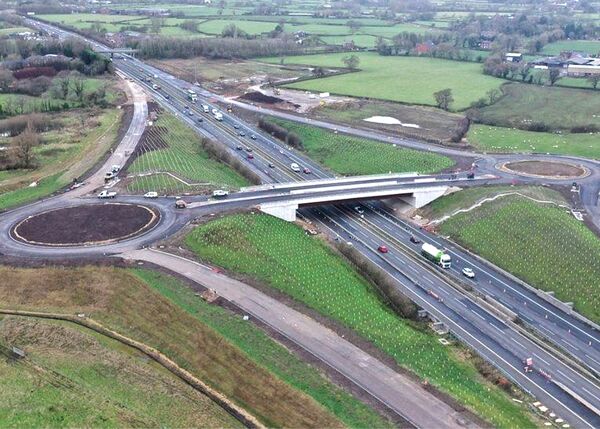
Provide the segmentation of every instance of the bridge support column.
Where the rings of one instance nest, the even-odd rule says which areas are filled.
[[[289,222],[294,222],[296,219],[296,210],[298,209],[298,205],[293,203],[287,203],[284,202],[280,203],[268,203],[259,205],[259,210],[263,212]]]
[[[412,195],[400,197],[400,199],[415,208],[420,208],[428,204],[438,198],[442,196],[447,192],[448,188],[447,186],[439,186],[416,191]]]

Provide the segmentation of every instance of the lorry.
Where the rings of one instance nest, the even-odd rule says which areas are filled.
[[[192,103],[195,103],[197,100],[197,95],[195,91],[189,88],[187,92],[188,98]]]
[[[445,269],[449,269],[451,266],[451,257],[443,252],[443,251],[428,243],[423,243],[421,250],[421,254],[427,259]]]

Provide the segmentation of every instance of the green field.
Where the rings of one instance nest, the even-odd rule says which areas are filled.
[[[522,128],[526,129],[536,124],[544,125],[549,131],[562,130],[569,130],[573,127],[594,126],[600,129],[600,113],[600,95],[594,91],[542,86],[526,84],[511,83],[503,86],[504,96],[497,102],[480,110],[480,120],[484,123],[507,127]]]
[[[353,41],[356,46],[361,47],[365,47],[369,48],[374,47],[378,38],[376,36],[357,34],[353,35],[337,36],[321,36],[320,38],[324,43],[336,45],[341,45]]]
[[[476,253],[536,287],[548,291],[554,291],[557,298],[566,302],[573,302],[576,310],[596,322],[600,322],[600,303],[598,289],[598,280],[600,276],[600,239],[581,222],[577,220],[565,209],[550,205],[537,203],[518,196],[509,196],[484,205],[466,214],[456,215],[441,225],[441,233],[464,245]]]
[[[574,134],[570,133],[560,134],[526,131],[515,129],[489,126],[485,125],[472,125],[467,135],[468,142],[480,150],[499,153],[513,152],[526,153],[547,153],[578,156],[596,159],[600,159],[600,133],[589,134],[585,133]]]
[[[372,410],[350,395],[331,383],[314,368],[301,360],[280,344],[270,338],[260,329],[218,306],[211,305],[199,299],[192,290],[174,278],[154,271],[136,270],[135,272],[144,282],[182,309],[217,332],[240,349],[257,364],[266,368],[287,383],[306,393],[334,414],[349,427],[374,427],[379,428],[390,427],[389,423],[380,417]]]
[[[498,427],[530,427],[534,426],[527,416],[526,407],[518,405],[496,387],[483,382],[474,367],[440,344],[435,336],[414,328],[396,315],[379,300],[371,286],[354,271],[351,266],[333,252],[322,242],[305,234],[303,230],[295,225],[264,214],[239,214],[218,219],[195,229],[185,239],[186,245],[202,259],[267,284],[352,329],[394,358],[399,364],[408,368],[432,384],[447,392]]]
[[[208,426],[221,427],[244,427],[207,397],[199,393],[140,353],[112,340],[71,324],[13,317],[0,319],[0,350],[15,345],[27,351],[27,360],[0,359],[0,419],[3,427],[156,427],[193,427],[200,421]]]
[[[224,28],[232,24],[249,34],[256,35],[274,30],[277,23],[256,21],[236,20],[209,20],[198,24],[198,31],[209,34],[220,35]]]
[[[564,51],[578,51],[586,53],[592,55],[596,55],[600,54],[600,41],[572,40],[563,40],[555,42],[549,44],[544,47],[542,52],[546,54],[553,55],[557,55]]]
[[[433,93],[442,89],[451,88],[455,101],[451,108],[456,111],[466,108],[473,102],[484,96],[488,90],[499,87],[503,81],[494,77],[483,75],[480,64],[419,57],[395,57],[381,56],[375,53],[356,53],[360,60],[358,72],[294,83],[286,86],[292,88],[362,97],[376,98],[413,104],[435,105]],[[297,56],[287,58],[286,62],[292,64],[301,64],[331,67],[344,67],[342,59],[349,54],[336,54]],[[279,62],[279,58],[270,58],[270,62]]]
[[[299,135],[303,143],[304,149],[309,156],[337,173],[345,175],[357,175],[410,172],[432,173],[451,167],[454,163],[452,159],[440,155],[398,147],[369,139],[337,134],[324,129],[278,119],[269,119],[274,122]]]
[[[209,158],[207,153],[200,147],[200,137],[180,120],[167,113],[163,113],[155,123],[147,131],[138,149],[138,155],[134,161],[128,169],[128,174],[134,176],[127,185],[129,191],[140,193],[154,191],[162,193],[193,192],[216,188],[236,188],[247,184],[246,180],[225,165]]]

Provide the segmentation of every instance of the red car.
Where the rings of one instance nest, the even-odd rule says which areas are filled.
[[[254,159],[254,155],[251,153],[250,152],[247,156],[247,159]]]
[[[378,247],[378,251],[381,253],[388,253],[389,250],[388,250],[387,246],[383,245],[381,245]]]
[[[311,174],[311,170],[308,168],[304,168],[303,171],[304,174]]]

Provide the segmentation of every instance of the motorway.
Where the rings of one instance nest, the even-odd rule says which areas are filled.
[[[368,203],[362,215],[345,205],[300,210],[301,215],[333,236],[351,243],[396,279],[402,291],[448,326],[454,334],[495,365],[509,377],[576,427],[600,427],[600,390],[595,378],[574,369],[535,342],[473,297],[453,287],[453,283],[467,281],[459,275],[461,267],[470,266],[477,270],[477,280],[472,287],[508,308],[540,336],[565,350],[593,372],[600,372],[600,337],[597,331],[582,319],[539,295],[519,282],[439,237],[431,235],[397,218],[391,210],[377,203]],[[186,100],[186,91],[191,85],[134,59],[115,60],[116,69],[144,85],[145,77],[157,75],[151,79],[161,84],[162,90],[154,96],[164,107],[175,113],[200,133],[228,145],[230,150],[254,168],[265,183],[298,181],[310,178],[332,178],[332,174],[294,150],[285,147],[234,116],[224,113],[224,122],[214,121]],[[120,243],[114,248],[100,249],[105,253],[119,252],[151,243],[160,236],[172,233],[187,221],[190,214],[169,214],[170,200],[154,202],[166,216],[157,235],[148,234],[131,241]],[[453,257],[453,269],[443,273],[420,260],[417,248],[407,240],[411,234],[446,248]],[[494,168],[501,159],[511,159],[511,156],[494,157],[477,155],[478,172],[499,175],[498,183],[508,183],[515,178]],[[597,163],[579,160],[594,174],[581,181],[582,199],[591,204],[598,201],[593,196],[597,182]],[[312,175],[295,174],[288,168],[291,161],[311,169]],[[534,357],[536,372],[524,374],[521,362],[528,357]],[[211,101],[215,95],[197,89],[203,103],[216,107]],[[382,256],[375,249],[381,244],[387,244],[391,252]],[[249,161],[239,146],[251,148],[255,158]],[[189,212],[199,216],[208,207],[199,207]],[[234,197],[231,201],[222,203],[222,207],[230,207],[237,202]],[[219,204],[210,204],[210,211],[217,211]],[[522,181],[537,183],[535,179],[518,178]],[[25,213],[12,211],[15,218]],[[80,256],[82,250],[72,249]],[[84,249],[92,253],[99,249]],[[204,116],[202,123],[196,118]],[[238,135],[244,130],[246,137]],[[33,254],[40,250],[29,249]],[[256,140],[249,138],[254,133]]]

